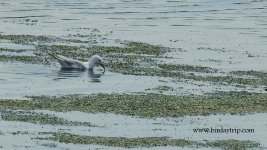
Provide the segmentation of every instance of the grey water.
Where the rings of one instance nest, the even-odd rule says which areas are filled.
[[[116,40],[127,40],[160,45],[180,50],[165,54],[173,59],[159,59],[159,62],[177,64],[198,65],[216,68],[226,72],[237,70],[254,70],[267,72],[267,0],[261,0],[41,0],[0,0],[0,34],[46,35],[69,39],[77,39],[89,42],[82,45],[89,46],[93,44],[104,45],[117,45]],[[88,145],[67,144],[46,140],[39,140],[35,137],[48,137],[52,135],[40,135],[39,132],[67,132],[84,135],[106,136],[142,137],[149,136],[169,136],[173,138],[184,138],[190,140],[220,140],[224,139],[253,140],[260,143],[266,149],[266,118],[266,113],[259,113],[244,115],[234,115],[224,114],[205,116],[189,116],[174,118],[153,118],[149,119],[105,113],[93,114],[78,112],[55,112],[43,110],[38,111],[62,117],[72,121],[89,121],[96,124],[106,126],[103,128],[74,126],[76,127],[46,125],[0,120],[1,127],[0,132],[0,148],[9,149],[48,149],[47,145],[55,145],[54,149],[88,149]],[[111,72],[108,67],[104,73],[100,68],[96,68],[92,71],[70,70],[62,70],[55,61],[49,66],[28,64],[17,62],[0,62],[0,99],[22,98],[28,95],[86,94],[91,93],[114,93],[141,92],[145,91],[153,92],[153,88],[162,85],[174,87],[174,91],[168,91],[167,94],[200,94],[214,91],[241,91],[264,92],[261,87],[238,87],[227,85],[215,85],[208,82],[185,80],[180,80],[174,83],[172,78],[127,75]],[[255,128],[255,134],[196,134],[192,132],[192,128],[221,127],[230,128]],[[7,48],[15,50],[27,50],[22,53],[0,51],[0,55],[33,55],[34,46],[19,44],[6,40],[0,40],[0,48]],[[125,149],[96,145],[90,145],[90,149]],[[177,149],[177,147],[155,147],[152,149]],[[28,133],[14,135],[18,131]],[[219,73],[212,76],[225,76]],[[193,149],[187,147],[178,149]]]
[[[0,34],[49,35],[62,38],[83,40],[89,43],[82,43],[87,47],[93,44],[106,45],[117,45],[116,40],[125,40],[145,42],[183,50],[165,54],[165,55],[173,58],[161,60],[165,63],[196,65],[218,68],[226,72],[234,70],[249,70],[266,71],[267,57],[266,47],[267,43],[267,1],[261,0],[172,0],[96,0],[81,0],[77,1],[69,0],[45,0],[41,1],[31,0],[1,0],[0,5]],[[7,98],[22,97],[28,95],[84,93],[105,92],[137,92],[163,85],[167,85],[177,88],[176,94],[197,94],[205,92],[211,92],[215,89],[222,90],[255,90],[259,92],[265,92],[258,88],[252,87],[242,88],[222,86],[216,86],[209,83],[188,82],[176,84],[172,84],[170,79],[161,79],[156,77],[127,76],[108,71],[102,74],[93,75],[85,71],[62,71],[59,66],[49,66],[35,65],[13,62],[0,62],[0,97]],[[14,53],[9,55],[33,55],[34,46],[17,44],[7,40],[0,40],[0,48],[23,49],[30,50],[23,53]],[[1,52],[1,56],[10,54],[6,52]],[[158,80],[164,80],[169,83],[163,83]],[[137,84],[146,83],[143,87]]]
[[[25,96],[36,95],[46,95],[69,94],[79,94],[100,93],[98,92],[107,93],[117,92],[119,93],[128,92],[145,91],[146,88],[151,88],[159,82],[157,77],[144,77],[129,75],[128,76],[120,74],[113,73],[108,71],[104,71],[99,68],[95,68],[93,71],[91,70],[60,69],[60,66],[48,66],[27,64],[15,63],[4,63],[0,67],[1,71],[0,82],[1,85],[0,90],[0,94],[1,98],[21,98]],[[153,84],[148,84],[141,86],[139,86],[143,83],[153,82]]]

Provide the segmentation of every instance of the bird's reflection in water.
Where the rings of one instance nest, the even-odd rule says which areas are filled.
[[[55,80],[66,79],[74,77],[81,77],[84,73],[85,71],[84,70],[74,69],[61,69],[58,71],[57,72]]]
[[[105,73],[103,72],[95,73],[94,70],[88,70],[88,75],[91,80],[89,81],[92,82],[101,82],[100,77]]]
[[[90,82],[101,82],[100,77],[101,79],[101,77],[104,73],[105,72],[101,72],[95,73],[94,70],[88,70],[72,69],[60,69],[56,74],[56,78],[54,80],[68,79],[71,78],[82,77],[87,71],[88,75],[88,76],[90,80]]]

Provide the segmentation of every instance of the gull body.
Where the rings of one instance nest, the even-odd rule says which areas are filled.
[[[75,59],[65,57],[65,56],[53,54],[49,54],[52,56],[56,59],[57,59],[60,64],[62,69],[79,69],[83,70],[88,69],[92,69],[97,65],[101,65],[104,69],[105,71],[105,68],[102,62],[102,58],[101,57],[97,55],[93,55],[87,62],[83,62],[78,60],[73,60]]]

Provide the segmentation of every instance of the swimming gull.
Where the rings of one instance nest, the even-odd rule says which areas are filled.
[[[53,57],[58,60],[58,61],[61,65],[61,68],[66,69],[81,69],[83,70],[88,69],[92,69],[97,65],[98,65],[102,66],[105,71],[105,68],[103,64],[102,59],[101,57],[97,55],[93,55],[87,62],[83,62],[78,60],[73,60],[75,59],[65,57],[65,56],[53,54],[49,54]]]

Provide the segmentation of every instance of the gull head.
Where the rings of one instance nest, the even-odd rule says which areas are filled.
[[[94,68],[97,64],[98,65],[102,66],[105,71],[105,68],[103,64],[102,58],[101,57],[97,55],[93,55],[89,60],[88,62],[89,68],[89,69],[93,69],[93,66]]]

